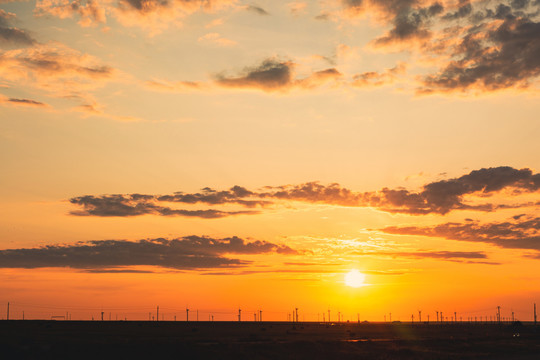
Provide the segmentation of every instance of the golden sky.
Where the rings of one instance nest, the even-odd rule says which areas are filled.
[[[532,304],[540,298],[540,162],[538,80],[540,73],[540,2],[536,0],[340,0],[296,1],[185,0],[0,0],[0,303],[11,303],[12,316],[43,317],[71,313],[74,318],[89,319],[103,311],[120,318],[147,319],[160,305],[164,319],[185,319],[187,306],[203,319],[234,320],[240,307],[248,320],[261,308],[267,320],[285,320],[296,306],[303,320],[322,320],[323,313],[355,320],[409,319],[420,310],[434,320],[436,311],[467,317],[495,315],[497,305],[525,320],[532,318]],[[363,287],[347,286],[344,276],[354,269],[365,275]]]

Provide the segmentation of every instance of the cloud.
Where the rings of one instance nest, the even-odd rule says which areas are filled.
[[[424,40],[431,37],[431,33],[428,26],[428,22],[434,17],[443,11],[443,7],[440,3],[436,2],[429,6],[422,8],[418,8],[414,10],[410,7],[404,6],[402,10],[396,13],[393,22],[393,28],[384,35],[374,40],[374,46],[385,46],[390,44],[413,40]],[[401,1],[404,3],[408,1]]]
[[[524,18],[507,17],[503,22],[494,21],[492,29],[471,30],[454,50],[452,56],[457,59],[451,61],[436,74],[428,75],[423,78],[421,92],[426,93],[437,91],[463,91],[469,89],[476,89],[491,91],[514,87],[525,88],[529,86],[531,80],[540,75],[540,23]]]
[[[191,204],[202,203],[213,205],[224,204],[239,204],[247,207],[264,206],[271,204],[271,202],[263,200],[245,200],[244,198],[256,195],[257,194],[240,186],[235,186],[230,189],[223,191],[217,191],[208,187],[203,189],[198,193],[193,193],[189,194],[178,192],[173,195],[168,195],[158,196],[156,200],[160,201],[175,202]]]
[[[174,92],[191,91],[201,89],[206,85],[200,82],[186,81],[179,81],[173,82],[165,80],[155,80],[150,80],[145,82],[146,86],[154,90],[169,92]]]
[[[135,241],[115,240],[106,240],[82,242],[71,245],[50,245],[38,248],[28,248],[0,250],[0,268],[22,268],[65,267],[103,272],[119,271],[124,272],[131,269],[114,269],[118,267],[141,266],[154,266],[184,270],[196,270],[203,269],[236,267],[248,265],[252,262],[223,256],[230,254],[238,254],[247,255],[269,253],[296,254],[296,251],[287,246],[258,240],[249,242],[237,237],[218,239],[196,236],[187,236],[170,240],[162,238]]]
[[[527,207],[534,203],[511,205],[491,203],[472,204],[467,201],[467,195],[486,199],[502,191],[508,196],[514,196],[526,193],[536,193],[540,188],[540,174],[535,174],[529,169],[515,169],[511,167],[503,167],[485,168],[473,171],[460,177],[427,183],[418,191],[413,191],[402,188],[394,189],[384,188],[378,191],[368,192],[355,192],[336,183],[324,185],[314,181],[296,185],[268,186],[258,190],[249,190],[240,186],[235,186],[227,190],[220,191],[209,188],[205,188],[195,193],[178,192],[170,195],[144,195],[138,194],[93,196],[89,195],[72,198],[69,202],[83,207],[83,211],[72,211],[73,215],[98,216],[137,216],[146,214],[192,216],[207,218],[216,218],[234,215],[249,214],[256,214],[260,211],[222,211],[213,209],[203,210],[176,210],[158,203],[166,202],[190,204],[221,205],[238,205],[248,208],[260,207],[265,208],[282,201],[294,201],[317,204],[324,204],[354,207],[373,207],[385,212],[415,215],[438,214],[443,215],[456,210],[466,210],[490,212],[500,209]]]
[[[30,99],[10,98],[5,97],[1,95],[0,96],[0,103],[3,103],[11,105],[29,107],[48,107],[48,105],[42,102]]]
[[[70,199],[70,203],[82,206],[84,210],[73,211],[69,214],[80,216],[120,217],[127,217],[145,215],[149,214],[165,216],[174,216],[195,217],[207,219],[214,219],[237,215],[257,214],[257,211],[224,211],[213,209],[196,210],[176,209],[157,205],[149,201],[153,196],[133,194],[131,195],[115,195],[93,196],[87,195]]]
[[[229,88],[247,88],[263,90],[267,92],[280,91],[284,92],[294,88],[313,89],[332,82],[336,83],[343,76],[337,69],[332,68],[311,72],[308,76],[301,78],[296,76],[294,72],[296,65],[294,62],[281,60],[274,58],[267,58],[259,65],[252,67],[246,67],[239,75],[233,76],[228,76],[223,74],[219,74],[215,77],[215,81],[219,86]]]
[[[540,251],[540,217],[515,217],[503,222],[481,223],[477,221],[468,221],[461,223],[457,223],[451,222],[434,226],[424,227],[413,226],[405,227],[388,227],[381,229],[382,232],[390,234],[407,235],[413,235],[443,238],[450,240],[455,240],[491,244],[503,248],[536,250]]]
[[[540,14],[540,1],[518,0],[475,1],[463,0],[456,1],[404,0],[341,0],[345,17],[356,17],[368,15],[382,25],[392,27],[384,34],[374,39],[371,43],[375,48],[390,48],[411,51],[437,65],[439,69],[432,73],[428,73],[419,77],[420,83],[417,93],[422,94],[476,91],[477,92],[489,92],[512,88],[522,90],[527,88],[540,76],[540,23],[538,19]]]
[[[236,0],[120,0],[116,1],[106,0],[38,0],[34,13],[38,16],[54,16],[60,18],[78,18],[80,26],[93,26],[107,23],[108,17],[113,17],[125,26],[136,26],[148,29],[148,35],[154,35],[160,32],[171,24],[178,24],[179,20],[189,15],[200,11],[208,12],[235,5]]]
[[[501,263],[484,260],[487,259],[487,253],[480,251],[465,252],[461,251],[413,251],[411,252],[373,252],[365,253],[365,255],[390,256],[394,258],[399,258],[401,257],[419,259],[431,259],[455,262],[471,264],[497,265],[501,265]]]
[[[66,0],[40,0],[36,2],[36,6],[33,13],[37,16],[54,16],[61,19],[79,17],[80,19],[78,23],[84,27],[93,26],[98,24],[102,24],[106,22],[106,13],[108,12],[109,2],[100,0],[76,0],[72,1]]]
[[[7,12],[1,9],[0,10],[0,44],[9,44],[16,45],[29,46],[34,44],[37,42],[24,30],[20,29],[13,26],[12,23],[16,18],[15,14]]]
[[[45,44],[35,44],[31,47],[0,52],[0,76],[6,85],[11,87],[26,86],[59,98],[76,100],[84,104],[96,104],[92,92],[116,77],[116,71],[96,58],[55,42]]]
[[[356,87],[361,87],[380,86],[388,84],[393,83],[399,75],[404,74],[406,70],[406,63],[399,63],[398,65],[383,72],[366,72],[359,74],[355,75],[353,79],[352,85]]]
[[[244,69],[243,74],[236,76],[229,77],[224,75],[218,75],[216,81],[220,86],[234,88],[256,88],[268,91],[272,91],[289,87],[292,81],[292,70],[294,66],[294,63],[287,61],[280,61],[276,59],[266,59],[259,65],[255,67],[249,67]]]
[[[504,189],[510,189],[517,193],[522,192],[536,192],[540,187],[540,174],[533,174],[530,169],[515,169],[510,167],[480,168],[458,178],[429,183],[423,186],[422,191],[414,192],[404,189],[392,189],[384,188],[377,192],[356,193],[337,184],[323,185],[316,183],[307,183],[299,185],[284,186],[280,188],[271,188],[270,192],[261,194],[262,197],[320,203],[336,204],[347,206],[371,206],[387,212],[404,213],[415,215],[435,213],[440,214],[445,214],[453,210],[464,210],[493,211],[497,208],[491,204],[471,205],[465,203],[463,197],[472,194],[480,195],[486,197]]]
[[[255,5],[248,5],[244,8],[248,11],[256,13],[256,14],[265,16],[270,14],[266,11],[266,10],[259,6]]]
[[[198,38],[198,42],[206,43],[210,43],[223,47],[229,47],[237,45],[237,42],[234,41],[223,37],[218,33],[209,33],[205,35]]]

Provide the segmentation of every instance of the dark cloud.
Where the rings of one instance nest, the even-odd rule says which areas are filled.
[[[14,98],[10,98],[5,101],[15,104],[20,105],[33,106],[44,107],[48,106],[44,103],[37,101],[29,99],[22,99]]]
[[[84,210],[72,211],[73,215],[94,216],[135,216],[149,214],[168,216],[190,216],[206,218],[217,218],[235,215],[260,213],[257,211],[224,211],[212,209],[202,210],[180,210],[160,205],[159,202],[175,202],[189,204],[225,205],[232,204],[250,208],[257,206],[266,207],[280,201],[292,201],[358,207],[373,207],[386,212],[415,215],[436,214],[445,214],[454,210],[494,211],[500,209],[507,209],[534,206],[533,202],[514,205],[483,203],[479,204],[466,203],[466,195],[474,195],[485,199],[503,190],[508,191],[509,196],[525,193],[536,192],[540,189],[540,174],[535,174],[529,169],[518,169],[504,166],[476,170],[457,178],[432,182],[424,185],[420,191],[411,191],[403,188],[393,189],[386,188],[372,192],[355,192],[336,183],[325,185],[315,182],[274,187],[269,186],[257,191],[253,191],[237,185],[221,192],[207,187],[196,193],[187,193],[179,192],[172,195],[146,195],[138,194],[93,196],[89,195],[69,199],[72,204],[82,206]]]
[[[266,59],[259,66],[247,68],[244,71],[242,75],[235,77],[228,77],[223,75],[219,75],[216,80],[219,85],[226,87],[249,88],[257,88],[269,91],[276,90],[289,87],[292,81],[292,69],[295,65],[291,62],[287,61],[281,61],[274,59]]]
[[[463,202],[463,195],[476,194],[486,197],[506,188],[511,189],[516,192],[528,192],[537,191],[540,187],[540,174],[533,174],[530,169],[516,169],[509,167],[499,167],[475,170],[458,178],[434,182],[424,185],[423,190],[415,193],[405,189],[391,189],[385,188],[377,192],[356,193],[337,184],[332,184],[327,186],[316,183],[309,183],[278,188],[272,188],[273,191],[261,194],[261,196],[282,199],[310,202],[318,202],[348,206],[370,206],[378,208],[384,211],[417,215],[434,213],[445,214],[453,210],[467,210],[492,211],[498,208],[490,204],[476,205],[469,205]]]
[[[244,266],[252,262],[225,257],[226,254],[256,254],[269,253],[296,254],[296,251],[285,245],[279,245],[264,241],[258,241],[247,242],[237,237],[218,239],[196,236],[189,236],[171,240],[160,238],[135,241],[115,240],[92,241],[68,245],[50,245],[44,247],[0,250],[0,267],[9,268],[66,267],[91,270],[95,272],[120,272],[133,271],[120,267],[135,266],[156,266],[168,268],[192,270],[215,268]]]
[[[119,2],[139,11],[142,12],[146,12],[153,11],[158,8],[162,7],[166,7],[169,5],[169,1],[165,0],[122,0]]]
[[[322,13],[314,17],[316,20],[325,21],[329,19],[330,17],[328,13]]]
[[[406,7],[400,12],[396,14],[393,20],[393,28],[385,35],[375,40],[374,45],[385,45],[398,42],[403,42],[412,39],[424,39],[432,37],[428,26],[431,19],[443,11],[443,6],[437,2],[428,7],[415,9],[415,10]]]
[[[117,217],[126,217],[150,214],[166,216],[173,216],[196,217],[208,219],[222,218],[229,216],[247,214],[256,214],[259,212],[253,211],[224,211],[212,209],[196,210],[174,209],[167,207],[157,205],[149,200],[155,198],[150,195],[130,194],[132,195],[111,195],[95,196],[87,195],[70,199],[70,203],[82,206],[83,210],[75,211],[71,211],[71,215],[84,216]]]
[[[453,20],[463,18],[469,16],[472,12],[473,9],[470,0],[460,0],[459,5],[456,11],[446,13],[442,18],[442,19],[447,20]]]
[[[429,76],[424,79],[424,85],[427,91],[434,88],[447,90],[464,89],[475,87],[490,90],[494,90],[516,86],[527,86],[530,79],[540,75],[540,23],[522,19],[507,19],[494,30],[487,33],[485,37],[474,34],[467,35],[463,40],[459,51],[462,58],[451,63],[437,74]],[[491,45],[484,45],[485,40]]]
[[[247,5],[246,8],[247,11],[253,12],[259,15],[269,15],[269,14],[266,10],[259,6],[255,5]]]
[[[508,221],[488,223],[483,224],[476,221],[470,221],[463,223],[447,223],[430,227],[387,227],[382,229],[383,232],[391,234],[408,235],[415,235],[431,237],[438,237],[453,240],[486,243],[498,246],[503,248],[522,249],[540,250],[540,217],[535,217],[525,218],[519,217],[516,219],[515,217]]]
[[[16,15],[12,14],[0,9],[0,43],[7,43],[15,45],[20,45],[29,46],[34,44],[37,42],[24,30],[20,29],[13,26],[12,21],[16,19]]]
[[[300,78],[295,78],[293,72],[295,65],[292,61],[284,61],[273,58],[268,58],[256,67],[246,67],[241,74],[236,76],[228,76],[221,74],[217,75],[215,80],[218,85],[231,88],[251,88],[266,91],[287,91],[293,88],[300,88],[309,89],[318,87],[332,81],[336,82],[343,76],[337,69],[332,68],[311,72],[308,77]]]
[[[199,193],[195,193],[187,194],[180,192],[170,195],[159,196],[156,200],[162,201],[186,203],[190,204],[203,203],[214,205],[218,204],[235,203],[248,207],[263,206],[271,204],[270,202],[261,200],[244,200],[243,198],[249,197],[255,195],[254,193],[241,186],[235,186],[230,189],[223,191],[217,191],[210,188],[205,188]]]

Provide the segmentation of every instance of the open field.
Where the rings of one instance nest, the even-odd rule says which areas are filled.
[[[531,324],[462,324],[348,323],[335,324],[268,322],[164,322],[120,321],[16,321],[0,321],[0,345],[3,359],[37,359],[119,357],[150,357],[156,359],[300,359],[483,359],[538,359],[540,352],[540,331]]]

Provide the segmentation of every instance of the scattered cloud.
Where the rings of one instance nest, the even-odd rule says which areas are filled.
[[[287,61],[280,61],[276,59],[265,59],[259,66],[246,68],[244,69],[243,74],[236,76],[217,75],[216,81],[220,86],[232,88],[255,88],[267,91],[273,91],[289,87],[292,81],[292,71],[294,67],[294,63]]]
[[[150,36],[157,34],[172,24],[178,24],[179,20],[191,14],[198,12],[211,12],[233,6],[238,2],[234,0],[121,0],[117,1],[105,0],[38,0],[34,11],[37,16],[54,16],[60,18],[75,18],[79,19],[78,23],[82,26],[93,26],[106,24],[109,17],[113,17],[125,26],[137,26],[148,30]]]
[[[366,72],[359,74],[355,75],[353,79],[352,85],[356,87],[363,87],[380,86],[393,83],[397,78],[400,75],[404,74],[406,71],[406,63],[399,63],[398,65],[383,72]]]
[[[171,209],[170,207],[160,206],[149,201],[150,196],[133,194],[131,195],[106,195],[97,197],[88,195],[70,199],[70,202],[83,207],[84,210],[72,211],[70,215],[83,216],[116,217],[129,217],[149,214],[165,216],[172,216],[195,217],[207,219],[214,219],[237,215],[251,215],[259,213],[258,211],[224,211],[213,209],[196,210],[176,209]]]
[[[286,61],[275,58],[267,58],[259,65],[252,67],[246,67],[239,75],[233,76],[228,76],[223,74],[219,74],[215,77],[215,81],[219,86],[229,88],[248,88],[262,90],[268,92],[279,91],[283,92],[288,91],[294,88],[313,89],[324,85],[328,83],[336,83],[343,76],[336,68],[332,68],[311,72],[308,76],[302,77],[297,77],[295,73],[296,64],[291,61]]]
[[[217,45],[217,46],[226,47],[236,46],[237,42],[234,41],[223,37],[218,33],[209,33],[207,34],[202,36],[198,38],[198,42],[207,43],[211,43]]]
[[[484,91],[492,91],[514,87],[527,88],[532,80],[540,75],[540,23],[525,18],[507,17],[501,22],[497,20],[493,22],[494,27],[481,27],[477,29],[471,29],[454,50],[451,57],[458,58],[451,61],[437,73],[423,77],[420,93],[428,93],[436,91],[450,92],[477,89]]]
[[[244,214],[257,214],[259,211],[236,211],[232,212],[210,209],[205,211],[177,210],[158,204],[165,202],[190,204],[223,205],[238,205],[249,208],[259,207],[265,208],[282,201],[293,201],[317,204],[324,204],[354,207],[373,207],[385,212],[415,215],[438,214],[443,215],[456,210],[466,210],[490,212],[500,209],[527,207],[533,206],[534,202],[512,205],[485,202],[487,198],[504,191],[506,196],[516,196],[521,194],[536,193],[540,188],[540,174],[535,174],[529,169],[515,169],[511,167],[503,167],[476,169],[461,177],[427,183],[418,191],[413,191],[402,188],[394,189],[385,188],[372,192],[355,192],[336,183],[325,185],[315,182],[310,182],[296,185],[268,186],[256,191],[237,186],[222,191],[206,188],[196,193],[188,193],[178,192],[171,195],[143,195],[139,194],[94,196],[90,195],[72,198],[71,203],[84,207],[82,211],[73,211],[73,215],[98,216],[135,216],[147,214],[194,216],[208,218],[214,218]],[[483,203],[472,203],[467,200],[467,195],[482,199]]]
[[[21,46],[29,46],[35,44],[36,40],[26,31],[13,26],[13,21],[16,20],[16,15],[12,13],[7,12],[0,8],[0,44],[5,44]]]
[[[468,252],[458,251],[413,251],[411,252],[388,252],[370,253],[365,255],[389,256],[396,258],[432,259],[439,260],[463,263],[472,264],[495,265],[502,265],[498,262],[487,261],[487,255],[485,252],[477,251]]]
[[[261,7],[257,5],[252,5],[254,4],[245,6],[245,9],[248,11],[264,16],[269,15],[269,14],[266,10]]]
[[[153,266],[184,270],[197,270],[217,268],[241,267],[252,263],[251,261],[229,258],[224,255],[235,254],[249,255],[269,253],[296,254],[296,251],[285,245],[281,245],[259,240],[249,242],[237,237],[219,239],[197,236],[188,236],[170,240],[162,238],[135,241],[117,240],[105,240],[82,242],[71,245],[52,245],[36,248],[6,249],[0,251],[0,267],[7,268],[67,267],[95,272],[133,272],[133,270],[122,268],[132,266]]]
[[[9,98],[2,95],[0,95],[0,103],[2,103],[15,106],[32,107],[37,107],[39,108],[44,107],[48,107],[48,105],[42,102],[30,99],[13,98]]]
[[[381,229],[382,232],[390,234],[407,235],[413,235],[442,238],[450,240],[455,240],[471,242],[487,243],[503,248],[536,250],[540,251],[540,217],[522,217],[514,217],[507,221],[502,222],[482,223],[472,220],[466,221],[462,223],[457,223],[451,222],[434,226],[423,227],[419,226],[397,227],[388,227]]]
[[[93,26],[99,24],[104,24],[106,21],[106,15],[109,10],[109,2],[101,0],[75,0],[71,1],[67,0],[38,0],[33,13],[37,16],[54,16],[61,19],[78,17],[79,19],[78,24],[84,27]]]
[[[93,96],[93,92],[115,78],[117,73],[113,68],[103,63],[95,57],[85,54],[59,43],[52,42],[45,44],[35,44],[30,47],[8,50],[0,52],[0,76],[3,80],[4,84],[10,87],[14,87],[23,85],[54,97],[78,101],[81,105],[97,103]],[[14,99],[12,103],[31,105],[40,105],[29,100],[25,101]]]

